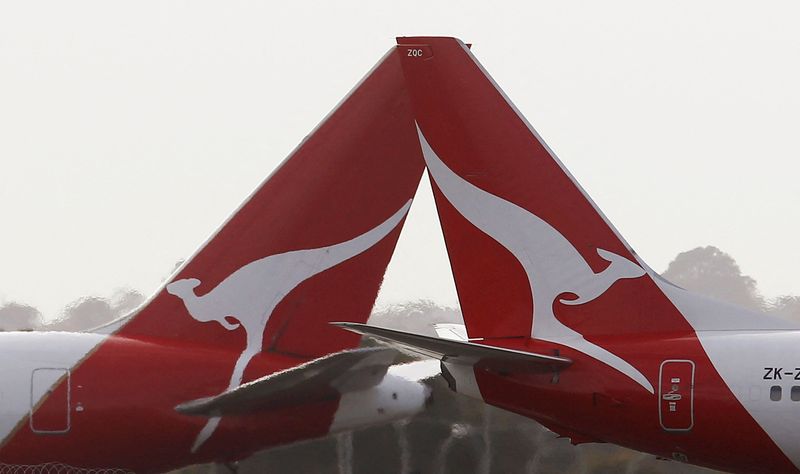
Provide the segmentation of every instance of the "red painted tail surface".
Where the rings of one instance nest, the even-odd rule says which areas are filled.
[[[185,340],[193,344],[250,351],[271,351],[306,357],[315,357],[357,345],[359,337],[329,326],[326,322],[341,319],[366,322],[424,167],[397,54],[393,50],[374,68],[337,108],[250,197],[236,213],[139,313],[121,329],[118,335]]]
[[[335,428],[341,400],[335,395],[242,416],[191,417],[177,413],[176,406],[236,389],[241,384],[359,344],[359,336],[329,325],[329,321],[348,320],[365,322],[368,318],[424,167],[398,55],[393,49],[227,222],[143,308],[129,318],[98,330],[116,333],[102,342],[71,370],[71,376],[55,390],[63,395],[71,389],[78,406],[87,406],[86,415],[76,413],[69,436],[38,436],[24,423],[2,448],[3,462],[40,464],[57,460],[84,467],[126,467],[125,471],[148,472],[194,463],[234,458],[267,446],[323,436]],[[37,410],[58,414],[58,397],[52,397]],[[101,441],[102,450],[84,449]],[[31,446],[37,447],[33,461],[30,454]]]
[[[451,38],[398,38],[398,47],[434,192],[469,337],[531,336],[554,341],[609,334],[692,330],[656,286],[641,263],[558,160],[500,90],[461,41]]]
[[[797,469],[784,453],[795,455],[791,425],[774,402],[761,403],[753,391],[762,363],[744,360],[733,344],[745,345],[755,354],[769,353],[768,343],[757,350],[753,330],[789,327],[763,316],[695,296],[662,280],[641,262],[475,59],[468,48],[456,38],[400,38],[397,43],[433,189],[469,337],[490,339],[478,343],[530,351],[555,350],[574,363],[557,377],[532,378],[507,364],[505,373],[477,368],[459,373],[468,393],[479,396],[488,403],[534,417],[564,435],[598,434],[597,438],[665,456],[682,456],[700,464],[738,470],[788,472]],[[664,405],[659,388],[668,383],[671,390],[693,378],[689,412],[677,405]],[[740,328],[738,343],[720,335],[734,335]],[[613,403],[596,401],[595,396],[608,397]],[[779,450],[773,440],[784,440]]]

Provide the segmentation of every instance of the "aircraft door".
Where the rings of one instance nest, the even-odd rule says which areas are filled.
[[[693,402],[695,365],[693,361],[687,360],[666,360],[661,363],[659,374],[659,419],[661,426],[665,431],[676,432],[686,432],[692,429],[694,421]]]
[[[31,382],[31,400],[30,423],[31,430],[36,434],[45,435],[64,434],[69,432],[71,426],[70,405],[71,387],[70,370],[61,368],[39,368],[32,371]]]

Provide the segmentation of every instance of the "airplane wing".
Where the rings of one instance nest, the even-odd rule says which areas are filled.
[[[364,390],[380,384],[397,355],[397,351],[387,348],[363,348],[343,351],[319,358],[308,362],[258,379],[216,396],[189,401],[176,406],[175,410],[183,414],[209,417],[242,414],[337,396],[344,393]]]
[[[480,362],[483,367],[528,372],[556,372],[565,368],[573,363],[570,359],[562,357],[528,352],[505,348],[490,346],[468,341],[449,339],[443,339],[358,323],[344,322],[330,323],[352,332],[371,337],[389,346],[407,353],[420,356],[439,359],[445,362],[454,362],[466,364],[475,364]]]

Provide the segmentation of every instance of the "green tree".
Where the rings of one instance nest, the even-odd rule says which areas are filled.
[[[35,330],[42,324],[42,315],[37,309],[31,306],[12,302],[0,307],[0,331],[6,331]]]
[[[756,280],[742,273],[740,268],[734,259],[728,254],[713,246],[706,246],[680,253],[670,264],[662,276],[675,284],[688,290],[752,309],[759,310],[764,309],[764,300],[758,290]]]

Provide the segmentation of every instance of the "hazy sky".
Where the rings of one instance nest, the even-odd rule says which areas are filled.
[[[768,296],[800,292],[800,185],[800,5],[796,2],[469,2],[415,1],[393,2],[236,2],[169,1],[103,2],[1,2],[0,12],[0,304],[13,300],[35,305],[51,316],[72,299],[89,294],[107,296],[120,286],[152,292],[177,261],[190,255],[401,35],[453,35],[475,44],[472,50],[636,250],[659,272],[677,253],[700,245],[715,245],[732,255]],[[379,300],[384,303],[422,297],[453,305],[456,298],[431,200],[426,193],[416,201]]]

